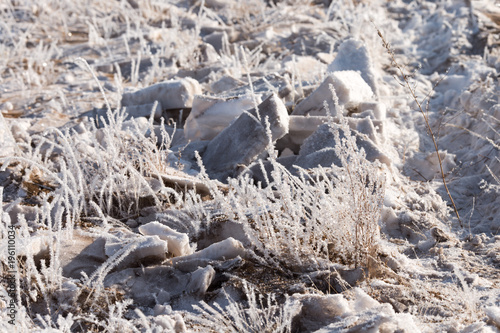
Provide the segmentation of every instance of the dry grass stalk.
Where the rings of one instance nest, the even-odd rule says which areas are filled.
[[[402,83],[408,90],[412,98],[417,105],[425,121],[426,127],[429,133],[433,143],[435,149],[439,164],[442,181],[453,208],[458,220],[461,227],[463,226],[460,216],[454,201],[450,192],[447,185],[446,178],[443,167],[441,156],[440,156],[437,142],[429,121],[427,114],[425,113],[421,104],[418,100],[415,90],[411,85],[408,78],[409,77],[405,72],[402,66],[396,61],[394,53],[389,44],[385,39],[383,35],[380,30],[376,28],[379,36],[382,40],[383,46],[387,51],[391,59],[392,63],[396,68],[399,72],[402,78],[404,83]]]

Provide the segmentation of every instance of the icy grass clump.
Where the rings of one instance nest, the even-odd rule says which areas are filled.
[[[213,203],[222,215],[242,223],[257,253],[262,256],[270,263],[293,270],[313,269],[327,265],[331,260],[350,265],[367,267],[370,256],[375,256],[379,237],[379,227],[380,213],[385,191],[385,176],[379,163],[373,163],[368,161],[363,150],[359,150],[346,122],[342,121],[340,127],[346,136],[341,139],[338,132],[331,128],[338,144],[334,149],[341,162],[341,167],[333,166],[327,169],[321,168],[301,171],[300,176],[293,175],[271,156],[270,161],[274,169],[266,184],[254,184],[248,177],[243,176],[238,179],[230,179],[228,191],[224,193],[216,187],[212,186]],[[271,147],[270,156],[274,154]]]
[[[216,303],[212,306],[202,301],[197,305],[192,306],[201,314],[196,316],[189,315],[189,319],[196,324],[194,332],[206,332],[210,329],[216,332],[250,332],[254,333],[269,332],[277,333],[286,332],[291,332],[293,318],[300,312],[301,306],[300,302],[291,299],[287,297],[285,303],[281,306],[277,301],[274,294],[268,294],[266,298],[260,294],[256,297],[256,291],[253,286],[249,286],[246,282],[243,282],[243,289],[248,302],[234,301],[224,290],[224,294],[228,301],[228,305],[224,308],[220,305]]]
[[[52,206],[58,202],[65,207],[67,212],[59,211],[65,218],[66,227],[73,226],[82,215],[88,215],[90,210],[96,211],[105,222],[104,214],[120,218],[135,214],[140,210],[139,198],[148,196],[158,207],[161,203],[172,199],[175,203],[179,198],[179,194],[173,190],[164,186],[157,190],[155,185],[163,183],[160,176],[166,169],[170,135],[161,132],[162,142],[158,145],[151,117],[143,129],[139,129],[139,123],[133,119],[127,121],[126,128],[124,122],[126,115],[122,110],[113,112],[109,109],[106,120],[102,117],[97,122],[102,125],[101,129],[93,122],[86,124],[82,123],[73,128],[63,130],[52,128],[39,135],[32,135],[33,141],[25,144],[19,144],[23,152],[16,156],[0,159],[3,169],[15,163],[21,163],[27,179],[35,175],[55,188],[55,191],[47,193]]]

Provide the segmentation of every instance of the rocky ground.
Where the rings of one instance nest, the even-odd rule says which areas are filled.
[[[1,236],[0,327],[5,330],[52,332],[94,331],[153,332],[494,332],[500,331],[500,214],[499,106],[498,95],[500,2],[492,1],[240,1],[127,1],[99,0],[83,2],[26,0],[0,2],[0,149]]]

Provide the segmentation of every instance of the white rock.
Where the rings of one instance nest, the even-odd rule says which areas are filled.
[[[335,104],[335,100],[338,100],[338,104],[346,109],[357,107],[361,103],[373,100],[373,92],[369,85],[365,82],[359,73],[354,71],[338,71],[330,74],[325,79],[309,96],[297,105],[291,115],[301,115],[324,116],[328,115],[325,106],[325,101],[328,106],[329,111],[332,116],[336,116],[339,112]]]
[[[301,115],[322,116],[326,116],[327,114],[324,103],[326,102],[328,106],[329,111],[332,116],[336,116],[338,111],[335,105],[334,100],[338,98],[336,93],[333,87],[335,82],[333,76],[329,75],[325,79],[309,96],[298,104],[293,111],[291,115]]]
[[[344,296],[340,294],[331,295],[296,295],[292,296],[299,299],[302,305],[302,310],[295,320],[300,323],[300,327],[307,327],[308,330],[316,330],[332,322],[335,318],[339,318],[351,314],[352,312],[351,306]]]
[[[272,136],[272,140],[275,141],[283,136],[288,133],[289,129],[289,116],[286,107],[281,100],[277,95],[273,93],[273,94],[264,101],[258,105],[256,110],[253,109],[248,112],[258,117],[265,128],[265,119],[267,118],[269,122]]]
[[[184,261],[203,260],[226,260],[236,258],[237,256],[244,257],[246,252],[241,242],[231,237],[219,242],[215,243],[202,250],[195,252],[189,256],[178,257],[171,259],[171,263],[175,265]]]
[[[215,269],[209,265],[203,268],[199,268],[194,272],[192,273],[188,284],[186,287],[186,291],[189,293],[200,297],[204,295],[212,282],[215,276]]]
[[[213,93],[220,93],[228,91],[244,85],[244,82],[241,81],[229,75],[225,75],[218,80],[214,82],[210,85],[210,87]]]
[[[133,92],[123,94],[121,102],[122,106],[137,105],[150,104],[158,101],[164,109],[175,109],[190,108],[193,102],[194,96],[202,93],[200,84],[195,80],[191,78],[185,78],[178,80],[172,80],[155,84],[146,88]]]
[[[13,240],[15,244],[15,256],[27,256],[31,255],[36,256],[42,253],[48,253],[50,244],[54,240],[52,236],[48,233],[44,232],[37,235],[26,238],[27,237],[19,237],[16,230],[14,235],[10,234],[6,237],[0,240],[0,261],[7,263],[7,259],[9,255],[9,249],[12,249],[9,246],[9,240]]]
[[[184,132],[186,139],[191,140],[211,140],[234,120],[243,113],[243,111],[251,109],[255,104],[251,96],[243,96],[236,98],[228,98],[230,99],[202,96],[195,96],[193,103],[192,109],[185,123]]]
[[[168,252],[173,254],[175,256],[183,256],[191,254],[192,250],[189,244],[189,238],[187,234],[177,232],[171,228],[156,221],[154,221],[139,227],[139,231],[144,235],[157,235],[161,239],[167,241],[168,245]]]
[[[343,105],[347,108],[355,107],[363,102],[370,101],[373,99],[373,92],[371,88],[357,71],[338,71],[331,74],[333,81],[333,86],[338,97],[340,105]]]
[[[371,88],[374,94],[378,96],[379,95],[376,81],[376,76],[372,64],[371,57],[365,44],[361,41],[354,39],[348,39],[342,43],[339,47],[337,55],[334,61],[329,65],[327,70],[328,72],[345,71],[351,70],[360,72],[361,76],[364,80]]]

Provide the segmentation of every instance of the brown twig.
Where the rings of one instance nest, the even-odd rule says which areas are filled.
[[[463,227],[463,225],[456,206],[447,185],[441,157],[439,153],[438,145],[436,140],[432,129],[429,122],[428,115],[424,111],[421,104],[418,100],[415,91],[410,84],[408,77],[403,68],[395,59],[395,55],[389,44],[385,39],[383,35],[380,30],[376,27],[378,34],[382,41],[384,47],[387,51],[391,59],[393,65],[397,68],[404,82],[404,84],[410,93],[411,96],[417,105],[425,121],[427,129],[433,142],[434,146],[437,156],[440,168],[441,175],[444,187],[447,193],[453,207],[455,213],[459,222],[460,226]]]

